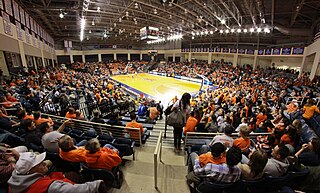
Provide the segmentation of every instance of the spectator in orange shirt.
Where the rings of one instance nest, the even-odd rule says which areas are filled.
[[[76,119],[77,115],[76,116],[75,109],[73,107],[69,107],[68,112],[67,112],[65,117],[67,118]]]
[[[264,109],[263,108],[262,112],[257,115],[256,120],[257,118],[256,125],[259,126],[261,122],[263,122],[267,119],[266,110]]]
[[[155,108],[155,104],[154,104],[149,108],[150,114],[149,112],[149,117],[151,121],[153,120],[157,120],[158,115],[160,114],[156,107]]]
[[[7,94],[6,92],[6,97],[8,101],[13,102],[18,102],[18,99],[17,99],[11,95],[12,94],[8,92]]]
[[[130,114],[131,122],[128,123],[127,122],[126,127],[131,128],[139,128],[141,133],[142,136],[147,130],[145,127],[144,129],[142,124],[137,122],[136,119],[136,114],[134,112]]]
[[[72,162],[85,162],[86,158],[85,153],[86,155],[86,149],[83,147],[76,147],[72,138],[68,135],[64,135],[59,139],[58,143],[59,149],[60,147],[59,153],[60,157],[64,160]]]
[[[112,170],[112,168],[117,167],[122,161],[119,155],[119,151],[115,148],[109,144],[106,144],[102,149],[98,140],[99,139],[94,138],[90,140],[89,140],[87,144],[85,145],[86,153],[86,162],[89,168],[94,168]]]
[[[41,115],[42,114],[38,111],[37,111],[33,113],[34,117],[34,121],[36,125],[37,126],[45,122],[49,123],[50,127],[51,126],[54,124],[51,118],[45,119],[47,118],[42,118]]]
[[[29,119],[34,120],[34,117],[31,115],[27,115],[26,111],[23,109],[21,109],[17,114],[18,119],[23,120]]]
[[[309,126],[311,127],[310,120],[313,116],[315,112],[319,114],[320,114],[320,112],[319,108],[315,105],[313,104],[313,100],[308,98],[307,103],[303,108],[303,112],[304,112],[302,116],[306,121]]]
[[[195,113],[194,110],[191,114],[191,115],[187,120],[186,124],[183,131],[183,132],[185,136],[187,132],[195,132],[195,128],[198,122],[198,121],[195,117]]]
[[[251,131],[251,129],[247,126],[244,126],[240,127],[239,135],[240,133],[240,138],[235,139],[233,145],[234,146],[235,146],[241,149],[241,151],[245,153],[249,153],[250,142],[249,135]]]

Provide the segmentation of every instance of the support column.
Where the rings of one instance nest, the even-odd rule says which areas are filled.
[[[128,55],[128,61],[131,61],[131,56],[129,52]]]
[[[311,80],[314,78],[317,71],[318,65],[319,67],[320,59],[320,51],[318,51],[315,56],[311,71],[309,78]]]
[[[188,57],[188,62],[191,62],[192,57],[192,53],[190,51]]]
[[[254,59],[253,66],[253,70],[256,70],[257,64],[257,62],[258,50],[255,50],[254,53]]]
[[[212,52],[209,52],[208,55],[208,64],[211,64],[212,62]]]
[[[175,62],[175,53],[173,53],[173,62]]]
[[[43,46],[39,46],[41,47],[39,48],[41,53],[41,58],[43,66],[44,67],[46,67],[46,65],[44,57],[44,53]],[[41,42],[41,44],[42,44],[42,43]]]
[[[98,62],[102,62],[102,55],[100,54],[98,54]]]
[[[143,57],[142,58],[142,53],[140,53],[140,61],[142,61]]]
[[[21,58],[22,64],[23,67],[27,67],[26,56],[25,58],[25,53],[22,41],[18,41],[18,44]]]
[[[85,60],[85,56],[86,55],[82,54],[82,59],[83,63],[87,62]]]
[[[298,77],[299,78],[300,78],[304,70],[305,66],[306,54],[304,54],[303,57],[302,62],[300,67],[300,71]]]
[[[37,63],[36,58],[37,57],[33,56],[34,66],[36,70],[37,71],[38,71],[38,67]]]
[[[113,59],[116,60],[117,60],[117,56],[115,52],[114,55]]]
[[[233,62],[233,67],[237,67],[238,61],[238,56],[239,56],[237,52],[235,55],[234,53]]]

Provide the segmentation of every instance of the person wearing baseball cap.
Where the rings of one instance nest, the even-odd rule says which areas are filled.
[[[17,161],[15,170],[13,172],[11,177],[8,182],[9,188],[9,192],[14,193],[70,193],[76,192],[79,193],[105,193],[106,189],[105,185],[102,180],[98,180],[81,184],[76,184],[70,180],[65,177],[62,172],[52,172],[48,174],[48,169],[47,165],[44,161],[46,156],[46,152],[38,155],[33,152],[26,152],[20,154],[19,160]]]

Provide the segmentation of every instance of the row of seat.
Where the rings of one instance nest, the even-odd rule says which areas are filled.
[[[306,177],[310,172],[308,168],[305,168],[294,171],[290,171],[286,174],[282,176],[278,177],[267,176],[261,179],[257,180],[247,181],[249,180],[241,180],[235,183],[217,183],[206,181],[202,181],[196,188],[195,186],[194,192],[203,193],[209,193],[216,192],[214,193],[231,192],[235,192],[239,193],[246,192],[258,193],[277,192],[283,187],[297,188],[300,182],[302,182],[304,177]]]

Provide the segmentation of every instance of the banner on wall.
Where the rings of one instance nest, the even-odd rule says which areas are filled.
[[[3,20],[4,28],[4,32],[7,34],[12,36],[13,35],[12,33],[12,29],[9,15],[6,13],[2,11]]]
[[[224,53],[229,53],[229,48],[223,48],[222,51]]]
[[[231,50],[230,48],[230,53],[237,53],[237,49],[233,48]]]
[[[22,34],[21,24],[18,22],[16,22],[17,36],[18,39],[23,40],[23,34],[22,36],[23,32]]]
[[[25,25],[25,16],[23,8],[19,6],[20,18],[20,20],[21,24]]]
[[[246,51],[246,55],[247,54],[253,55],[254,54],[254,50],[250,49],[247,49]]]
[[[25,31],[26,42],[29,44],[31,44],[30,37],[30,35],[28,31]]]
[[[215,50],[215,52],[221,52],[221,49],[218,47],[216,47]]]
[[[264,50],[258,50],[258,55],[263,55],[264,54]]]
[[[20,21],[19,8],[18,4],[14,1],[13,2],[13,6],[14,16],[17,21]]]
[[[34,32],[32,32],[32,44],[35,48],[37,45],[36,38]]]
[[[12,7],[11,0],[4,0],[5,5],[5,9],[6,13],[10,15],[11,17],[13,15],[12,11]]]
[[[244,54],[245,53],[245,49],[238,49],[238,53],[240,54]]]
[[[4,10],[3,4],[2,0],[0,0],[0,9],[3,10]]]
[[[303,47],[301,48],[293,48],[292,53],[292,55],[303,55],[304,52],[304,48]]]
[[[33,32],[34,30],[34,29],[33,26],[34,28],[33,22],[33,18],[29,16],[30,26],[30,28]]]
[[[272,55],[280,55],[280,48],[273,48],[272,53]]]
[[[291,48],[282,48],[281,56],[282,55],[290,55],[291,53]]]
[[[30,29],[30,18],[28,13],[26,11],[25,13],[26,27]]]
[[[271,53],[271,49],[265,49],[265,55],[271,55],[272,51]]]

